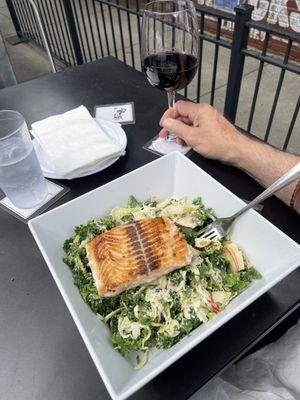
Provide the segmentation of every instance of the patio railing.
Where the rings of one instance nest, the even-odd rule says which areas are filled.
[[[300,66],[294,59],[300,60],[300,35],[279,28],[275,28],[251,20],[252,6],[244,4],[235,8],[235,15],[215,9],[197,5],[200,25],[200,63],[196,79],[181,93],[192,100],[204,101],[217,106],[229,120],[237,124],[245,131],[260,137],[263,141],[272,142],[272,132],[280,122],[280,137],[274,145],[287,149],[292,139],[297,140],[296,123],[300,106]],[[141,71],[140,46],[140,26],[143,6],[146,1],[138,0],[35,0],[50,47],[52,55],[67,66],[81,64],[111,55]],[[43,43],[34,14],[26,0],[6,0],[19,39],[32,42],[43,49]],[[290,81],[295,78],[292,101],[287,110],[283,108],[280,96],[284,88],[283,82],[288,72]],[[264,39],[260,50],[249,48],[248,43],[250,29],[254,29],[263,35]],[[269,45],[271,40],[279,40],[285,43],[285,54],[281,59],[270,53]],[[262,126],[257,127],[258,114],[262,113],[262,104],[265,111],[265,131]],[[233,23],[234,27],[232,34],[224,34],[222,27],[224,23]],[[255,84],[250,85],[249,76],[253,77],[256,72]],[[279,115],[285,113],[285,124]],[[265,90],[267,80],[269,88]]]

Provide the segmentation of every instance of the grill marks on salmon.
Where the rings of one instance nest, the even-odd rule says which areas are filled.
[[[112,229],[96,237],[86,245],[87,257],[99,295],[104,296],[114,296],[130,288],[136,287],[144,283],[152,281],[163,275],[190,263],[192,255],[185,239],[174,223],[166,217],[148,218],[126,224]]]

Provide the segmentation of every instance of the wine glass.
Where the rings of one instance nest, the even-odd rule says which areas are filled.
[[[182,0],[158,0],[146,4],[143,14],[142,34],[141,55],[144,72],[150,84],[155,87],[167,92],[169,108],[174,107],[175,101],[175,92],[184,88],[191,82],[195,75],[199,64],[199,36],[198,25],[195,7],[192,1]],[[176,143],[176,137],[173,133],[169,133],[166,139],[158,139],[153,141],[151,145],[153,150],[162,154],[166,154],[172,151],[177,150],[186,153],[186,146],[182,146]]]

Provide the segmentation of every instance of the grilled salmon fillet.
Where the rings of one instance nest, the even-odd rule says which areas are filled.
[[[165,217],[157,218],[146,218],[114,228],[96,237],[87,244],[86,248],[88,260],[99,295],[107,297],[116,295],[128,289],[136,287],[144,283],[152,281],[161,276],[181,267],[188,265],[191,261],[192,255],[188,245],[184,237],[174,223],[169,219]]]

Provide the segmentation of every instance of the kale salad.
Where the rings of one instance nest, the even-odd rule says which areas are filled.
[[[159,202],[154,197],[141,203],[131,195],[127,205],[115,207],[108,215],[102,218],[91,220],[86,224],[76,227],[73,236],[65,241],[64,248],[66,255],[64,262],[71,268],[75,284],[78,288],[83,299],[90,307],[109,327],[111,334],[110,340],[113,347],[126,357],[135,351],[137,355],[137,366],[141,367],[147,362],[149,350],[154,347],[166,349],[172,346],[201,324],[206,322],[216,315],[236,296],[247,288],[253,280],[261,277],[235,243],[231,242],[229,237],[218,240],[197,239],[196,231],[213,221],[215,217],[212,210],[204,207],[200,198],[196,198],[190,203],[186,197],[181,199],[169,198]],[[168,217],[177,225],[191,247],[193,257],[190,264],[161,277],[157,280],[126,291],[114,297],[99,297],[88,262],[85,246],[91,240],[102,233],[122,224],[146,218],[153,218],[161,216]]]

